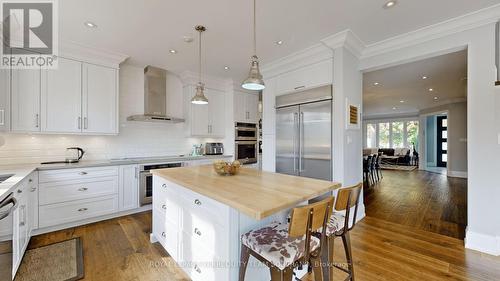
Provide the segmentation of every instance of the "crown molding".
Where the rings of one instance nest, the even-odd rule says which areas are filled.
[[[366,46],[362,52],[362,58],[367,58],[418,44],[460,32],[476,28],[482,26],[495,23],[500,19],[500,3],[480,10],[457,17],[435,24],[428,26],[403,34],[392,37]]]
[[[59,56],[77,60],[81,60],[87,62],[119,69],[119,65],[126,60],[130,56],[116,52],[112,52],[88,46],[83,45],[72,41],[61,41],[59,45]]]
[[[206,88],[222,91],[227,91],[228,87],[233,87],[234,82],[230,79],[224,79],[212,76],[203,75],[202,78],[204,84]],[[183,84],[183,87],[190,86],[195,86],[199,82],[198,73],[190,71],[183,71],[179,76]]]
[[[261,70],[266,79],[271,78],[283,73],[298,69],[308,65],[313,64],[325,60],[333,58],[333,51],[322,43],[320,43],[312,46],[303,50],[296,52],[284,57],[269,63],[263,64]]]
[[[362,53],[366,46],[366,45],[351,29],[347,29],[343,31],[325,38],[321,40],[323,44],[331,49],[336,49],[340,47],[344,47],[351,51],[357,58],[361,57]]]

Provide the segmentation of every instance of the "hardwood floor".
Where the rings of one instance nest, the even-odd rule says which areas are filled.
[[[416,170],[411,172],[399,171],[391,171],[383,170],[384,177],[381,182],[374,186],[365,196],[366,215],[372,217],[415,228],[445,235],[461,239],[465,238],[465,228],[467,224],[467,179],[449,178],[444,175]]]
[[[461,240],[385,221],[370,216],[357,224],[351,235],[357,281],[399,280],[500,280],[500,258],[484,255],[478,252],[465,249]],[[148,241],[151,230],[151,212],[137,214],[33,237],[28,247],[32,248],[45,245],[75,237],[82,237],[84,252],[85,280],[100,281],[118,280],[131,281],[143,280],[182,281],[189,280],[158,243],[152,244]],[[335,239],[335,257],[339,263],[344,261],[341,239]],[[339,272],[334,280],[343,280],[344,273]],[[303,280],[313,281],[312,275]]]

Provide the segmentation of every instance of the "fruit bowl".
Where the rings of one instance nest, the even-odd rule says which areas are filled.
[[[228,162],[220,160],[213,162],[213,167],[216,173],[224,176],[235,175],[239,173],[240,167],[241,165],[239,161],[229,162]]]

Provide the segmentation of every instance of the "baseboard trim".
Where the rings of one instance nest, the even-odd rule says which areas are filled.
[[[457,171],[448,171],[448,174],[447,172],[448,177],[463,178],[468,178],[468,176],[467,172]]]
[[[478,233],[467,230],[465,240],[465,248],[482,252],[488,254],[496,256],[500,256],[500,237],[495,237],[495,236]]]

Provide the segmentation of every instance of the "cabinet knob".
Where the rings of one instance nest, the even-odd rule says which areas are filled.
[[[162,184],[162,188],[165,188],[166,190],[167,186],[166,184]]]
[[[28,182],[31,183],[33,182],[33,179],[29,179]]]
[[[86,211],[89,209],[85,208],[81,208],[77,210],[80,212]]]
[[[166,234],[167,233],[163,232],[161,234],[162,237],[166,238]]]
[[[36,190],[36,187],[32,187],[30,191],[33,192],[37,191]]]
[[[19,222],[19,226],[24,226],[25,224],[25,222],[21,222],[20,224]]]
[[[198,206],[202,205],[202,202],[200,200],[196,199],[195,201],[194,199],[194,204],[198,205]]]
[[[17,193],[19,193],[19,194],[23,192],[23,191],[19,189],[18,188]]]
[[[201,231],[197,228],[195,228],[194,233],[199,236],[203,235],[202,234]]]
[[[166,210],[167,208],[168,207],[164,204],[161,206],[163,207],[161,208]]]
[[[201,274],[201,269],[196,265],[195,264],[194,269],[197,273]]]
[[[79,175],[87,175],[89,173],[85,172],[80,172]]]
[[[79,188],[78,191],[86,191],[89,189],[84,187],[83,188]]]

